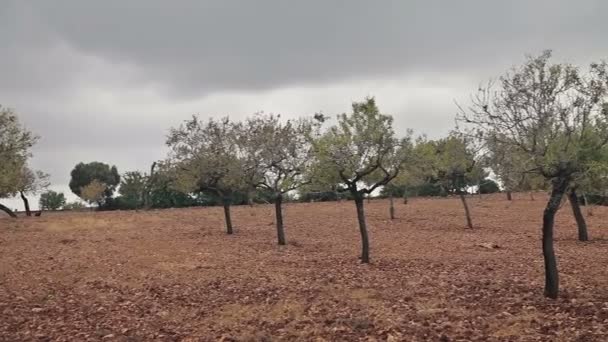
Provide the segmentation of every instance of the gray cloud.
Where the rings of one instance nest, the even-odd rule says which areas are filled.
[[[161,83],[176,95],[198,95],[214,91],[272,88],[286,84],[321,83],[361,77],[388,77],[395,72],[425,69],[453,72],[455,68],[469,72],[519,58],[524,53],[554,46],[572,57],[587,56],[602,49],[603,34],[608,31],[608,23],[602,18],[608,7],[604,0],[576,2],[569,1],[402,1],[309,1],[289,2],[278,0],[246,1],[181,1],[173,5],[161,0],[124,2],[119,0],[88,2],[60,0],[29,5],[16,5],[14,11],[35,22],[32,29],[28,22],[21,22],[20,35],[35,43],[64,43],[80,53],[135,68],[142,82]],[[31,31],[37,28],[44,30],[43,36]]]
[[[201,1],[121,0],[93,1],[60,0],[31,2],[11,0],[4,2],[0,11],[0,104],[16,108],[25,123],[43,138],[35,150],[34,165],[53,174],[53,182],[61,187],[68,183],[70,168],[79,161],[99,160],[118,165],[121,170],[146,169],[151,161],[164,157],[164,136],[168,129],[194,113],[209,116],[229,115],[240,118],[260,110],[292,116],[322,111],[331,114],[349,110],[349,102],[370,95],[376,95],[383,110],[394,114],[398,132],[410,127],[433,136],[444,134],[453,126],[454,100],[464,101],[477,84],[520,62],[525,53],[536,53],[547,48],[555,49],[557,59],[582,64],[608,56],[606,44],[608,2],[602,1],[485,1],[481,0],[447,1],[350,0],[322,1],[243,0]]]

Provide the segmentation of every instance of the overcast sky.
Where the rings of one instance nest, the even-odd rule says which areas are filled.
[[[350,103],[373,94],[383,112],[394,115],[398,133],[410,128],[435,138],[446,133],[454,126],[455,101],[465,102],[478,85],[523,61],[525,54],[536,54],[545,49],[553,49],[557,60],[585,65],[594,60],[608,58],[608,1],[523,0],[517,1],[495,1],[311,0],[301,1],[269,0],[163,1],[159,0],[49,1],[2,0],[0,6],[0,104],[15,109],[27,127],[42,137],[31,160],[34,167],[52,174],[53,188],[68,193],[69,172],[78,162],[100,161],[116,165],[120,172],[148,169],[152,161],[165,158],[164,140],[168,130],[197,112],[203,117],[230,115],[235,120],[259,111],[280,113],[286,118],[322,112],[328,115],[349,111]],[[22,208],[19,202],[11,201],[12,206]]]

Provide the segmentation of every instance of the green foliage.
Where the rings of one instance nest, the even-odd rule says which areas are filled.
[[[70,202],[64,205],[63,208],[65,210],[78,210],[86,208],[86,205],[80,202],[76,201],[72,202]]]
[[[20,124],[16,114],[11,110],[0,106],[0,198],[13,196],[20,190],[23,178],[23,172],[28,158],[31,156],[30,149],[36,142],[39,139]]]
[[[447,196],[447,193],[443,187],[438,183],[425,183],[420,185],[419,185],[410,190],[410,193],[414,193],[416,197],[417,196],[426,197],[440,196],[444,197]]]
[[[173,168],[166,165],[160,165],[159,170],[152,175],[150,181],[149,186],[150,204],[151,208],[162,208],[185,207],[194,206],[198,204],[197,198],[191,194],[194,193],[200,193],[199,191],[185,192],[176,189],[175,184],[176,178],[184,174],[177,175]]]
[[[594,166],[602,162],[602,151],[608,142],[608,69],[607,63],[592,63],[586,73],[571,64],[551,64],[551,52],[547,51],[536,57],[529,57],[525,63],[502,76],[495,88],[493,83],[480,89],[471,106],[462,110],[459,119],[467,133],[486,143],[490,151],[500,160],[502,155],[507,155],[507,167],[521,173],[535,173],[547,179],[561,179],[571,183],[584,183]],[[510,187],[512,170],[504,171],[497,167],[497,173]]]
[[[333,191],[323,191],[319,192],[305,192],[300,196],[299,201],[304,202],[318,202],[333,201],[337,201],[345,198],[345,195],[341,193]]]
[[[179,127],[172,129],[166,143],[171,149],[168,166],[174,171],[174,177],[172,184],[172,188],[186,194],[203,191],[213,192],[229,202],[233,193],[241,191],[245,193],[257,174],[257,170],[248,166],[241,147],[237,130],[234,124],[227,118],[219,120],[210,119],[206,122],[201,121],[194,115],[191,120],[187,121]]]
[[[245,123],[237,125],[239,145],[246,155],[246,169],[252,170],[251,187],[268,190],[276,196],[290,192],[310,182],[307,171],[313,163],[313,141],[317,134],[320,124],[318,120],[304,118],[282,122],[279,116],[259,114],[247,119]]]
[[[83,163],[78,163],[71,172],[71,179],[69,185],[72,192],[81,198],[90,201],[92,195],[97,198],[98,196],[91,191],[88,195],[89,199],[84,198],[81,191],[96,180],[98,184],[95,185],[94,189],[90,188],[89,190],[99,190],[100,186],[98,185],[103,185],[103,192],[99,196],[99,200],[94,201],[100,203],[107,199],[111,198],[117,185],[120,183],[120,176],[115,166],[111,166],[100,162],[92,162],[87,164]]]
[[[478,184],[487,174],[483,169],[482,165],[478,162],[475,149],[470,140],[460,135],[452,134],[449,137],[437,140],[428,140],[425,138],[418,139],[414,152],[417,167],[411,171],[417,181],[413,186],[425,184],[424,191],[430,195],[442,195],[446,192],[451,193],[465,192],[467,187]],[[443,188],[444,191],[435,191],[437,187]]]
[[[121,203],[121,207],[132,209],[142,208],[144,204],[144,199],[147,183],[148,185],[148,176],[138,171],[133,171],[131,172],[126,172],[121,178],[119,190],[120,197],[116,199]]]
[[[56,210],[60,209],[66,205],[66,199],[64,194],[60,192],[56,192],[52,190],[48,190],[40,195],[39,204],[40,209],[45,210]]]
[[[394,183],[392,183],[387,185],[382,188],[380,193],[380,197],[386,198],[387,197],[403,197],[406,195],[407,191],[407,187],[405,186],[400,186]]]
[[[406,138],[400,139],[396,138],[392,125],[393,119],[390,115],[381,114],[373,98],[368,98],[364,101],[352,103],[353,110],[351,114],[342,114],[338,116],[338,123],[332,127],[319,139],[315,141],[317,161],[313,166],[317,182],[330,186],[341,183],[353,194],[360,196],[370,193],[376,189],[389,183],[398,176],[410,156],[411,144],[409,134]]]
[[[479,186],[478,192],[482,194],[488,194],[500,192],[500,188],[498,184],[494,181],[490,179],[483,179]]]

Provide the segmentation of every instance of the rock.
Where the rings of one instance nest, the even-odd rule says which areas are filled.
[[[39,313],[44,311],[44,309],[42,308],[32,308],[31,312],[32,311],[34,313]]]

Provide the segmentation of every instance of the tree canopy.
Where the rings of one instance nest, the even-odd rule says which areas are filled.
[[[12,197],[20,191],[24,184],[24,171],[26,167],[27,160],[31,155],[30,149],[39,138],[21,125],[15,112],[10,109],[6,108],[0,106],[0,198]],[[16,217],[12,211],[1,204],[0,209],[4,211],[11,216]]]
[[[322,121],[316,119],[304,118],[282,121],[280,115],[268,115],[260,113],[247,119],[245,123],[237,126],[240,147],[246,157],[245,169],[250,170],[252,177],[248,178],[252,189],[261,189],[270,193],[274,196],[278,244],[286,245],[281,204],[284,194],[297,189],[310,182],[308,170],[314,162],[314,148],[313,141]]]
[[[39,206],[41,210],[56,210],[60,209],[66,205],[66,199],[64,194],[60,192],[56,192],[52,190],[48,190],[40,195]]]
[[[504,74],[496,83],[490,82],[487,87],[481,87],[468,107],[462,108],[458,120],[465,125],[463,130],[487,144],[494,150],[508,151],[525,162],[512,163],[522,172],[538,174],[551,182],[551,195],[543,216],[543,252],[545,263],[545,295],[555,299],[559,293],[557,263],[553,247],[553,228],[555,217],[564,194],[569,191],[576,198],[575,187],[578,182],[593,173],[593,169],[603,164],[603,153],[608,142],[608,65],[604,62],[591,64],[586,73],[568,63],[551,63],[551,51],[546,51],[538,56],[528,57],[525,63]],[[573,204],[579,228],[579,236],[586,237],[581,231],[581,215],[577,215],[577,204]]]
[[[120,181],[120,176],[116,167],[104,163],[98,162],[82,163],[81,161],[71,172],[71,178],[69,186],[73,193],[85,200],[90,202],[93,199],[89,196],[83,197],[83,189],[95,181],[97,181],[94,187],[93,187],[88,190],[94,189],[98,190],[101,184],[104,188],[98,200],[93,200],[100,205],[106,199],[111,198],[116,188]],[[91,196],[91,193],[86,194]]]
[[[361,260],[365,263],[369,263],[369,241],[363,206],[363,196],[371,193],[378,188],[388,184],[397,177],[407,161],[411,156],[411,144],[410,131],[405,138],[397,138],[392,126],[393,120],[390,115],[382,114],[377,106],[374,98],[367,98],[362,102],[353,102],[352,107],[352,113],[338,115],[337,124],[333,126],[315,142],[315,149],[317,160],[316,169],[327,184],[341,183],[354,197],[358,215],[359,227],[362,239],[362,249]]]

